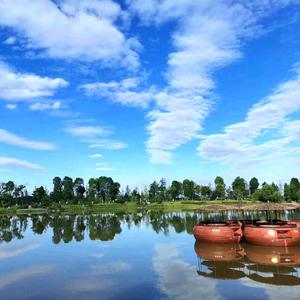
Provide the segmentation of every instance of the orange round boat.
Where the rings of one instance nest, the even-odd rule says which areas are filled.
[[[242,236],[242,232],[241,223],[235,221],[217,222],[203,221],[193,227],[193,233],[196,240],[205,242],[214,243],[224,243],[222,244],[231,243],[237,243],[241,240]]]
[[[296,223],[292,223],[283,221],[256,221],[252,223],[245,222],[244,226],[243,235],[247,242],[257,245],[266,246],[280,246],[284,247],[289,246],[294,246],[300,243],[300,228]]]

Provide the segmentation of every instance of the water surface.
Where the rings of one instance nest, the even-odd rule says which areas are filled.
[[[251,246],[244,243],[236,246],[217,245],[196,243],[191,230],[198,220],[207,218],[217,220],[229,218],[242,218],[236,212],[203,214],[197,213],[170,213],[144,212],[132,214],[75,215],[5,216],[0,216],[0,299],[10,300],[45,299],[201,299],[300,299],[300,246],[287,249]],[[279,212],[276,217],[283,219],[300,219],[299,212]],[[243,215],[248,218],[265,218],[264,212]]]

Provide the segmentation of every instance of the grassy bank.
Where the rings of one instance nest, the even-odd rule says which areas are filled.
[[[37,214],[57,212],[65,214],[102,213],[128,213],[148,210],[168,212],[191,211],[215,211],[238,210],[250,211],[269,210],[286,210],[300,208],[300,203],[281,203],[277,204],[271,203],[265,203],[250,201],[223,200],[225,201],[216,200],[214,201],[181,201],[171,202],[153,203],[146,205],[138,205],[132,202],[128,203],[108,203],[88,205],[80,205],[64,204],[57,208],[53,207],[45,208],[35,208],[21,209],[16,206],[9,208],[0,208],[0,214],[4,215],[9,214]]]

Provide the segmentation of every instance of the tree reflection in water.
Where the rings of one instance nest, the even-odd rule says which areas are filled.
[[[156,233],[161,233],[168,235],[170,229],[172,228],[178,233],[186,232],[192,235],[192,230],[198,219],[197,214],[193,213],[174,213],[152,212],[129,213],[127,214],[123,213],[113,214],[83,215],[50,215],[46,214],[42,215],[22,216],[0,216],[0,241],[9,242],[14,239],[22,239],[24,231],[31,230],[35,234],[42,235],[47,229],[52,229],[52,242],[57,245],[61,242],[68,243],[72,241],[81,242],[87,235],[90,240],[97,240],[106,241],[113,240],[116,236],[122,232],[121,224],[125,224],[130,229],[132,226],[139,227],[142,222],[148,227],[152,228]]]

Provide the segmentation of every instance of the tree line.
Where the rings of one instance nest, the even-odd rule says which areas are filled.
[[[148,186],[141,190],[137,188],[132,189],[128,186],[123,190],[118,182],[114,181],[111,177],[101,176],[98,178],[89,178],[87,185],[82,178],[77,178],[73,179],[66,175],[64,178],[56,177],[52,180],[53,185],[52,190],[48,191],[44,186],[36,187],[30,194],[24,185],[18,185],[11,181],[0,183],[0,200],[2,207],[5,207],[14,205],[44,207],[56,204],[79,204],[110,203],[118,203],[135,202],[139,204],[144,204],[156,202],[187,200],[195,201],[224,200],[238,200],[251,199],[264,202],[280,202],[284,201],[289,202],[293,201],[300,202],[300,184],[298,178],[292,178],[289,183],[285,183],[283,187],[273,183],[259,183],[258,179],[254,176],[248,183],[243,177],[236,177],[230,186],[226,186],[224,179],[219,176],[216,177],[213,185],[202,185],[198,184],[192,180],[186,179],[182,181],[173,180],[169,186],[164,178],[158,181],[154,181]]]

